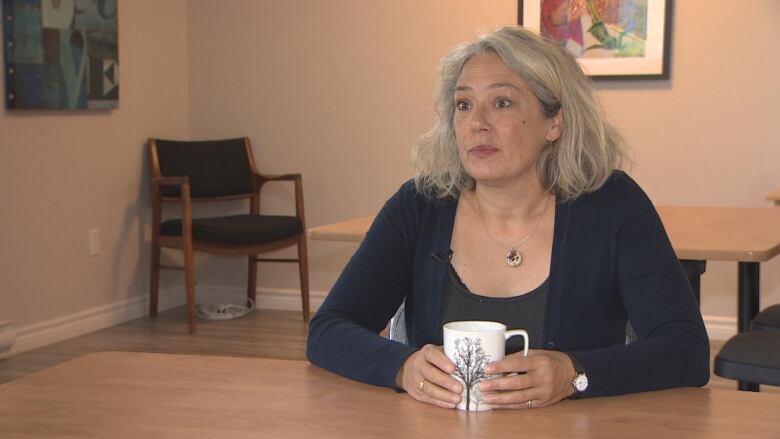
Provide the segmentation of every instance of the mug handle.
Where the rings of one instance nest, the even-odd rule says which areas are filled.
[[[529,345],[529,338],[528,334],[526,330],[510,330],[505,332],[505,341],[514,336],[522,336],[524,339],[524,346],[523,355],[527,357]]]

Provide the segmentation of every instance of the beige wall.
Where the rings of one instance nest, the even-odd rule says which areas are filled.
[[[314,226],[376,211],[409,174],[409,145],[434,121],[431,100],[435,63],[453,44],[471,37],[477,31],[515,22],[516,0],[400,0],[389,2],[375,0],[285,1],[232,0],[216,3],[211,0],[120,2],[121,109],[105,114],[1,113],[0,126],[0,315],[24,326],[146,295],[148,248],[143,232],[149,221],[146,158],[141,145],[146,137],[218,137],[248,134],[253,140],[261,172],[302,172],[304,179],[308,224]],[[776,71],[780,70],[780,52],[768,49],[780,36],[774,21],[780,14],[780,1],[754,0],[747,9],[741,2],[688,0],[676,3],[671,81],[598,82],[597,87],[606,107],[633,145],[636,161],[633,174],[658,204],[765,206],[763,194],[779,186],[780,152],[772,129],[780,120],[773,104],[780,100]],[[712,263],[703,279],[704,315],[729,319],[735,315],[735,264]],[[355,247],[349,244],[310,242],[312,288],[327,292]],[[220,286],[240,288],[246,279],[242,260],[199,258],[199,287]],[[294,289],[298,287],[295,267],[260,267],[260,288]],[[780,259],[763,265],[762,303],[780,302],[780,263]],[[264,211],[286,211],[290,189],[282,186],[270,189]],[[87,257],[87,230],[99,226],[104,247],[99,257]],[[163,276],[163,288],[180,286],[179,274]]]
[[[186,136],[188,125],[186,6],[184,1],[133,0],[121,2],[119,12],[120,108],[110,112],[10,112],[4,109],[0,117],[0,317],[12,319],[21,327],[81,312],[146,294],[148,249],[143,240],[141,223],[148,222],[148,177],[144,141],[149,136]],[[100,228],[103,251],[97,256],[88,257],[88,232],[89,228]]]
[[[267,172],[303,172],[309,226],[313,226],[375,212],[410,173],[409,146],[433,121],[431,100],[435,63],[453,44],[473,36],[476,31],[514,22],[517,1],[400,0],[392,3],[360,0],[258,2],[249,0],[225,2],[218,9],[208,0],[190,2],[190,125],[193,136],[213,137],[246,134],[253,138],[261,169]],[[774,22],[780,15],[780,3],[775,0],[750,1],[750,7],[731,1],[688,0],[675,3],[671,81],[598,82],[597,88],[606,108],[633,145],[636,164],[631,172],[657,204],[768,206],[763,195],[780,185],[780,151],[773,128],[780,120],[773,104],[780,101],[777,73],[780,69],[780,51],[767,49],[767,42],[780,41],[780,31]],[[710,263],[703,281],[703,314],[733,320],[735,312],[736,265],[731,263]],[[354,249],[352,244],[310,242],[312,286],[327,291]],[[762,283],[764,303],[780,302],[780,259],[764,265]],[[261,266],[261,285],[286,288],[298,287],[294,271]],[[225,284],[243,277],[243,265],[223,263],[208,281]]]
[[[225,2],[216,8],[210,0],[190,1],[190,124],[193,137],[216,137],[243,134],[251,136],[261,172],[299,172],[303,174],[308,225],[312,226],[372,213],[410,176],[409,146],[433,122],[432,101],[433,72],[438,60],[452,45],[473,35],[476,29],[511,23],[516,19],[516,1],[397,0],[392,2],[356,0],[315,1],[293,0],[283,2],[242,0]],[[356,246],[352,245],[310,242],[312,288],[327,291]],[[295,266],[260,265],[259,284],[279,288],[298,288]],[[245,280],[244,264],[220,259],[215,270],[200,278],[207,283],[229,283],[231,279]],[[288,189],[268,190],[273,198],[266,211],[278,208]]]
[[[733,1],[686,0],[676,2],[672,47],[672,80],[647,83],[612,83],[600,85],[602,99],[634,147],[635,159],[633,174],[657,204],[713,205],[766,207],[772,205],[764,201],[765,194],[780,187],[780,144],[774,129],[780,122],[777,104],[780,100],[780,51],[770,47],[772,42],[780,40],[780,29],[776,24],[780,11],[780,2],[775,0]],[[721,316],[732,318],[736,315],[736,263],[708,263],[707,273],[702,277],[702,310],[705,316]],[[762,304],[780,303],[780,257],[762,265]],[[747,32],[739,37],[732,32],[735,28]]]

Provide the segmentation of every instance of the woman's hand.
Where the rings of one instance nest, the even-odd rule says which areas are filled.
[[[483,402],[491,404],[495,409],[512,408],[523,408],[542,407],[554,404],[574,393],[571,381],[575,374],[575,370],[571,360],[565,353],[555,351],[539,350],[529,350],[528,356],[524,357],[521,353],[509,355],[500,361],[488,364],[485,370],[488,375],[521,372],[526,373],[511,375],[484,381],[480,385],[480,390],[483,394]]]
[[[444,353],[441,347],[428,344],[407,358],[398,373],[396,380],[397,386],[403,389],[414,399],[441,407],[448,408],[453,408],[460,402],[462,387],[461,383],[450,375],[455,371],[455,366]]]

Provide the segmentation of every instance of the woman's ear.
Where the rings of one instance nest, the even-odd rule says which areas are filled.
[[[557,140],[561,137],[563,131],[564,125],[564,118],[563,109],[559,109],[557,113],[553,117],[549,119],[550,123],[547,133],[546,140],[553,142]]]

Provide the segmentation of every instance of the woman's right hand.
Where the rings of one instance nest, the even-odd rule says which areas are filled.
[[[454,408],[461,400],[462,383],[450,375],[455,371],[455,366],[444,353],[442,347],[427,344],[407,358],[398,373],[396,380],[397,386],[405,390],[410,396],[419,401],[446,408]]]

